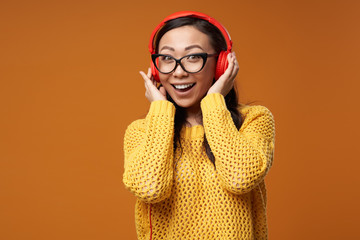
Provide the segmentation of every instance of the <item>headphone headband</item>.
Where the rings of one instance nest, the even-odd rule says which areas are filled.
[[[232,48],[232,41],[230,36],[228,32],[225,27],[216,20],[213,18],[205,14],[199,12],[189,11],[182,11],[171,14],[167,17],[156,27],[152,33],[149,44],[149,50],[151,54],[154,54],[155,52],[154,40],[159,30],[169,21],[177,18],[184,17],[190,17],[202,19],[207,21],[219,29],[225,39],[227,46],[227,52],[231,52]]]

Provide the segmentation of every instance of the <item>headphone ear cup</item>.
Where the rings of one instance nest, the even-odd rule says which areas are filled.
[[[158,82],[160,82],[159,73],[154,64],[153,63],[152,61],[151,64],[151,69],[152,75],[155,81],[156,80]]]
[[[228,66],[227,54],[228,56],[229,52],[225,51],[221,51],[218,57],[217,66],[216,64],[215,80],[218,80],[223,73],[224,73]]]

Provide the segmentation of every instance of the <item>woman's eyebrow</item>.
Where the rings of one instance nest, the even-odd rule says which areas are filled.
[[[160,51],[164,50],[165,49],[172,50],[170,51],[175,51],[175,49],[171,47],[167,46],[165,46],[161,48]]]
[[[199,45],[195,44],[193,45],[188,46],[185,48],[185,52],[186,51],[190,50],[194,48],[198,48],[202,50],[204,49]],[[164,46],[159,50],[161,51],[165,49],[172,51],[175,51],[175,49],[169,46]]]
[[[185,50],[189,50],[195,48],[200,48],[202,51],[203,49],[200,45],[194,44],[196,45],[191,45],[185,48]]]

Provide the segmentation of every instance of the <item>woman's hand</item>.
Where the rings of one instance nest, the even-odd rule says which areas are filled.
[[[156,84],[156,80],[153,79],[151,71],[151,67],[150,69],[149,67],[147,75],[142,71],[140,71],[141,76],[143,77],[146,90],[145,95],[147,99],[151,102],[158,100],[167,100],[166,97],[166,92],[164,88],[164,87],[161,86],[159,89],[157,89]]]
[[[229,64],[226,70],[223,75],[221,75],[219,79],[210,87],[207,94],[215,93],[219,93],[223,95],[225,97],[233,87],[235,78],[238,72],[239,68],[239,66],[234,52],[227,54],[227,59],[229,63]]]

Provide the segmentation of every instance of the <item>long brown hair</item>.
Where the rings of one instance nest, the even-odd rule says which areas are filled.
[[[174,19],[167,22],[159,31],[155,40],[155,44],[156,52],[158,52],[158,47],[161,37],[167,32],[173,29],[180,27],[189,25],[194,27],[203,33],[209,36],[210,42],[216,53],[220,53],[222,51],[227,50],[226,42],[222,34],[219,29],[207,21],[201,19],[190,17],[183,17]],[[175,105],[176,109],[174,124],[174,153],[178,147],[182,150],[180,138],[180,132],[183,127],[186,123],[186,109],[179,107],[167,92],[167,99]],[[238,109],[239,108],[237,92],[234,86],[230,91],[225,97],[226,106],[230,113],[236,127],[239,130],[242,124],[242,117]],[[205,133],[203,144],[207,155],[216,168],[215,158],[212,152],[208,142]]]

